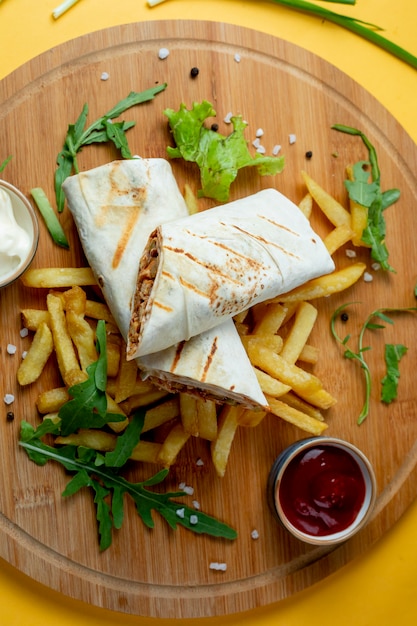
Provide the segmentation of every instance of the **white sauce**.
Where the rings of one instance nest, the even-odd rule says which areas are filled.
[[[0,277],[10,273],[19,266],[22,261],[27,257],[31,247],[31,240],[27,233],[16,221],[10,197],[8,193],[0,188]]]

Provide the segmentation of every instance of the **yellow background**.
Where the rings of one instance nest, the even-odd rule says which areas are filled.
[[[376,97],[402,125],[417,143],[417,71],[357,36],[337,26],[266,1],[258,0],[170,0],[153,9],[147,8],[145,0],[79,0],[78,4],[56,22],[52,17],[52,11],[61,0],[0,0],[0,79],[28,60],[56,45],[85,33],[119,24],[147,20],[170,19],[191,19],[214,20],[246,26],[274,35],[302,46],[327,60],[349,75]],[[306,624],[310,626],[384,626],[390,624],[401,626],[415,624],[417,615],[416,590],[417,566],[417,503],[414,504],[395,527],[364,556],[314,587],[290,599],[269,607],[227,618],[198,620],[199,624],[230,626],[237,624],[244,626],[299,626]],[[131,626],[177,625],[177,621],[135,618],[98,609],[68,599],[39,585],[0,560],[0,623],[9,626]],[[355,7],[322,3],[324,7],[383,26],[385,36],[416,55],[417,0],[358,0]],[[180,620],[190,626],[198,623],[191,620]]]

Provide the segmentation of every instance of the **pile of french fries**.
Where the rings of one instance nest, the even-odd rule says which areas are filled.
[[[169,394],[148,381],[141,379],[136,363],[125,359],[126,347],[106,303],[88,298],[88,288],[96,284],[91,268],[49,268],[28,270],[22,280],[27,287],[48,289],[45,310],[25,309],[21,312],[23,325],[34,333],[31,345],[18,370],[17,378],[20,385],[29,385],[38,380],[51,355],[55,351],[62,386],[41,391],[36,402],[37,409],[44,419],[59,420],[59,410],[70,398],[68,388],[87,379],[86,368],[97,359],[95,329],[98,319],[106,322],[108,373],[107,389],[108,413],[124,415],[125,420],[109,423],[107,428],[86,430],[55,439],[57,444],[81,445],[105,452],[114,449],[118,437],[138,408],[145,408],[144,436],[132,453],[132,460],[170,467],[191,436],[209,441],[212,462],[218,477],[224,476],[234,438],[239,427],[256,427],[268,414],[280,418],[313,435],[320,435],[327,427],[323,413],[337,402],[321,380],[310,371],[319,358],[319,350],[308,343],[318,312],[310,301],[342,291],[355,283],[365,271],[364,263],[354,262],[347,267],[311,281],[279,298],[255,306],[235,317],[235,323],[269,406],[269,411],[252,411],[236,405],[218,405],[213,401],[184,393]],[[348,241],[360,246],[366,208],[357,205],[345,208],[303,171],[307,192],[299,206],[308,219],[315,205],[323,212],[332,227],[324,241],[331,255]]]

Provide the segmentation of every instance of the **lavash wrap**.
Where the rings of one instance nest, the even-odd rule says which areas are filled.
[[[274,189],[266,189],[248,197],[158,226],[150,236],[140,264],[128,340],[127,354],[129,359],[145,356],[191,338],[215,327],[255,304],[277,297],[310,280],[334,270],[334,263],[322,240],[313,230],[309,221],[294,203]]]
[[[175,181],[170,164],[164,159],[137,159],[112,162],[67,178],[62,185],[73,217],[85,255],[123,338],[127,341],[133,295],[135,291],[139,262],[150,233],[158,224],[188,215],[188,209]],[[251,409],[265,407],[267,403],[233,322],[229,320],[227,324],[211,330],[185,344],[173,345],[163,352],[154,354],[143,362],[136,359],[142,378],[151,377],[153,382],[168,391],[184,391],[223,402],[237,402]]]

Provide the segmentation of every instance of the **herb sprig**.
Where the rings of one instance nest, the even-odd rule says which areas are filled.
[[[46,436],[64,436],[84,428],[100,428],[110,421],[125,419],[125,417],[108,414],[106,397],[107,365],[105,325],[101,319],[97,326],[97,341],[98,359],[87,368],[88,376],[87,380],[68,389],[72,399],[60,409],[58,422],[47,418],[36,429],[26,421],[22,421],[19,445],[24,449],[31,460],[42,466],[51,460],[60,463],[66,470],[74,475],[68,483],[62,494],[66,498],[86,487],[93,491],[98,527],[100,550],[105,550],[111,545],[113,529],[120,529],[124,519],[124,495],[129,496],[135,501],[137,513],[148,528],[154,528],[153,511],[159,513],[174,530],[180,525],[198,534],[206,534],[231,540],[237,537],[236,531],[217,519],[173,499],[187,495],[183,491],[160,493],[147,489],[162,483],[170,470],[163,469],[145,481],[134,483],[121,476],[120,472],[127,464],[134,448],[139,442],[144,422],[144,411],[135,413],[124,432],[118,436],[115,449],[104,454],[92,449],[74,445],[52,446],[41,440]]]
[[[355,303],[351,302],[342,305],[335,310],[331,318],[330,325],[332,335],[337,342],[346,347],[343,356],[359,363],[364,373],[365,381],[365,399],[357,421],[358,425],[362,424],[369,414],[372,385],[372,378],[371,371],[365,357],[365,353],[371,349],[370,346],[364,346],[364,335],[367,330],[377,330],[384,329],[387,324],[394,324],[394,322],[388,314],[393,314],[405,312],[417,312],[417,307],[397,308],[380,308],[373,311],[369,314],[362,326],[358,337],[357,350],[355,351],[346,346],[352,336],[347,335],[342,339],[336,331],[336,320],[342,312]],[[390,350],[384,354],[388,368],[393,366],[396,374],[398,370],[398,356],[402,356],[404,350],[400,350],[398,354],[392,354]],[[392,401],[396,396],[392,390],[386,396],[387,400]],[[399,373],[398,372],[397,381],[398,382]]]
[[[353,167],[354,181],[346,180],[345,184],[350,198],[354,201],[368,209],[367,225],[362,234],[362,240],[371,247],[371,257],[381,265],[382,269],[393,272],[395,271],[388,261],[389,253],[385,242],[386,230],[385,218],[383,214],[385,210],[399,199],[401,192],[397,189],[392,189],[382,192],[381,185],[381,178],[377,155],[375,148],[363,132],[357,129],[340,124],[336,124],[331,127],[335,130],[361,138],[368,151],[370,161],[359,161]],[[363,168],[370,165],[370,173]]]
[[[57,156],[57,168],[55,172],[55,190],[58,213],[64,211],[65,197],[62,187],[63,182],[73,171],[78,174],[79,170],[77,160],[77,154],[86,146],[96,143],[112,142],[121,153],[123,158],[132,158],[126,135],[126,131],[136,124],[132,121],[128,122],[122,121],[115,123],[114,119],[118,117],[128,109],[136,105],[152,100],[157,94],[166,89],[168,84],[164,83],[155,87],[150,88],[142,92],[132,92],[101,117],[94,121],[90,126],[86,127],[89,107],[85,104],[76,122],[69,125],[63,147]]]

